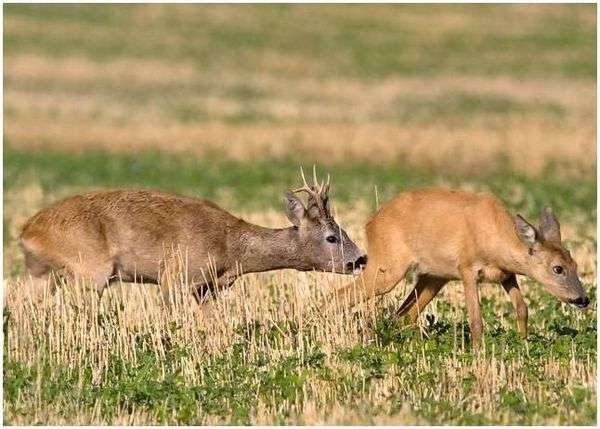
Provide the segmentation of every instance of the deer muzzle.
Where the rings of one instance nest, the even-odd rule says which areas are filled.
[[[569,300],[569,303],[577,307],[582,309],[587,307],[589,305],[590,301],[588,297],[586,296],[582,296],[584,297],[579,297],[575,299]]]
[[[363,270],[367,263],[367,255],[365,254],[356,259],[354,262],[348,262],[346,265],[346,269],[348,272],[352,272],[353,274],[357,274],[361,272]]]

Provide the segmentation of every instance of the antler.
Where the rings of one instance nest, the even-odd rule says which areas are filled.
[[[309,196],[309,201],[312,197],[312,200],[317,206],[322,215],[329,216],[329,212],[326,205],[327,196],[330,186],[330,177],[328,173],[327,180],[320,183],[318,182],[316,174],[316,168],[313,164],[313,180],[314,184],[312,186],[307,183],[302,166],[300,169],[301,176],[303,183],[302,187],[292,190],[293,193],[306,192]]]

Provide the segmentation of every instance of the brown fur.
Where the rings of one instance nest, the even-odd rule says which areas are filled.
[[[382,207],[366,226],[369,260],[359,285],[363,296],[369,297],[389,292],[405,276],[409,268],[415,267],[418,281],[399,309],[399,315],[408,314],[413,324],[426,306],[448,281],[459,279],[463,281],[473,343],[478,346],[482,332],[482,325],[477,284],[481,281],[501,283],[511,299],[517,312],[518,330],[524,338],[527,334],[527,308],[516,280],[516,274],[529,276],[539,281],[553,294],[563,301],[580,303],[588,300],[578,278],[576,264],[560,243],[560,231],[558,222],[549,208],[542,212],[542,222],[538,231],[520,217],[513,217],[499,200],[492,196],[445,189],[421,189],[402,193]],[[351,305],[361,299],[361,293],[356,294],[353,283],[338,290],[331,301]],[[552,272],[553,266],[564,266],[564,275],[558,276]],[[530,242],[525,239],[526,232],[535,237]],[[519,233],[517,225],[521,225],[523,233]]]
[[[126,189],[85,194],[69,197],[43,210],[27,221],[23,228],[20,240],[27,268],[33,277],[43,278],[51,274],[55,276],[82,277],[92,282],[100,293],[108,283],[117,280],[166,284],[160,280],[166,265],[181,256],[187,259],[187,278],[201,296],[216,286],[227,287],[242,273],[258,272],[282,268],[350,272],[349,267],[363,254],[326,212],[324,217],[317,211],[306,209],[301,201],[291,194],[286,194],[289,216],[296,226],[279,229],[271,229],[251,224],[230,214],[209,201],[162,192],[146,190]],[[333,246],[324,239],[334,233],[342,245]],[[290,205],[295,210],[290,214]]]

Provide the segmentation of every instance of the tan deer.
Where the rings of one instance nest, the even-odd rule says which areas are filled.
[[[353,282],[337,290],[329,301],[353,306],[363,296],[370,297],[383,294],[393,289],[411,267],[415,269],[417,276],[416,284],[398,310],[399,316],[407,314],[413,324],[426,306],[448,281],[460,279],[463,284],[473,344],[476,348],[480,344],[483,327],[479,301],[478,281],[499,282],[508,294],[516,310],[518,330],[523,339],[527,336],[528,311],[516,279],[516,274],[528,276],[539,282],[557,298],[581,308],[587,307],[589,300],[578,277],[576,263],[561,243],[559,222],[550,208],[542,209],[539,229],[533,226],[519,215],[513,217],[501,202],[493,196],[443,189],[423,189],[404,192],[383,206],[366,225],[367,249],[369,260],[355,291]]]
[[[101,294],[108,284],[116,280],[166,284],[160,280],[169,257],[164,249],[175,248],[184,249],[187,259],[187,277],[194,288],[195,296],[199,300],[218,286],[222,288],[230,286],[240,274],[290,268],[302,271],[315,270],[342,273],[350,273],[366,264],[366,256],[337,224],[330,212],[328,193],[329,181],[319,184],[314,174],[314,185],[309,186],[302,171],[303,187],[285,193],[286,214],[293,226],[280,229],[271,229],[249,223],[225,211],[210,201],[151,190],[115,190],[71,196],[36,214],[24,225],[20,239],[27,269],[32,276],[41,279],[53,292],[57,282],[44,282],[49,277],[83,278],[92,283]],[[308,194],[307,205],[294,195],[301,192]]]

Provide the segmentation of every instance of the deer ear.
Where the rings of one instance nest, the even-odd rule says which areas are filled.
[[[518,213],[514,218],[515,228],[518,236],[523,243],[529,246],[534,244],[538,238],[538,233],[536,229],[520,215]]]
[[[561,240],[560,225],[551,207],[546,207],[541,211],[540,218],[540,223],[539,230],[542,237],[544,241],[560,244]]]
[[[302,220],[306,217],[307,211],[300,199],[295,196],[290,192],[286,192],[284,195],[284,199],[286,215],[292,224],[296,226],[299,226]]]

